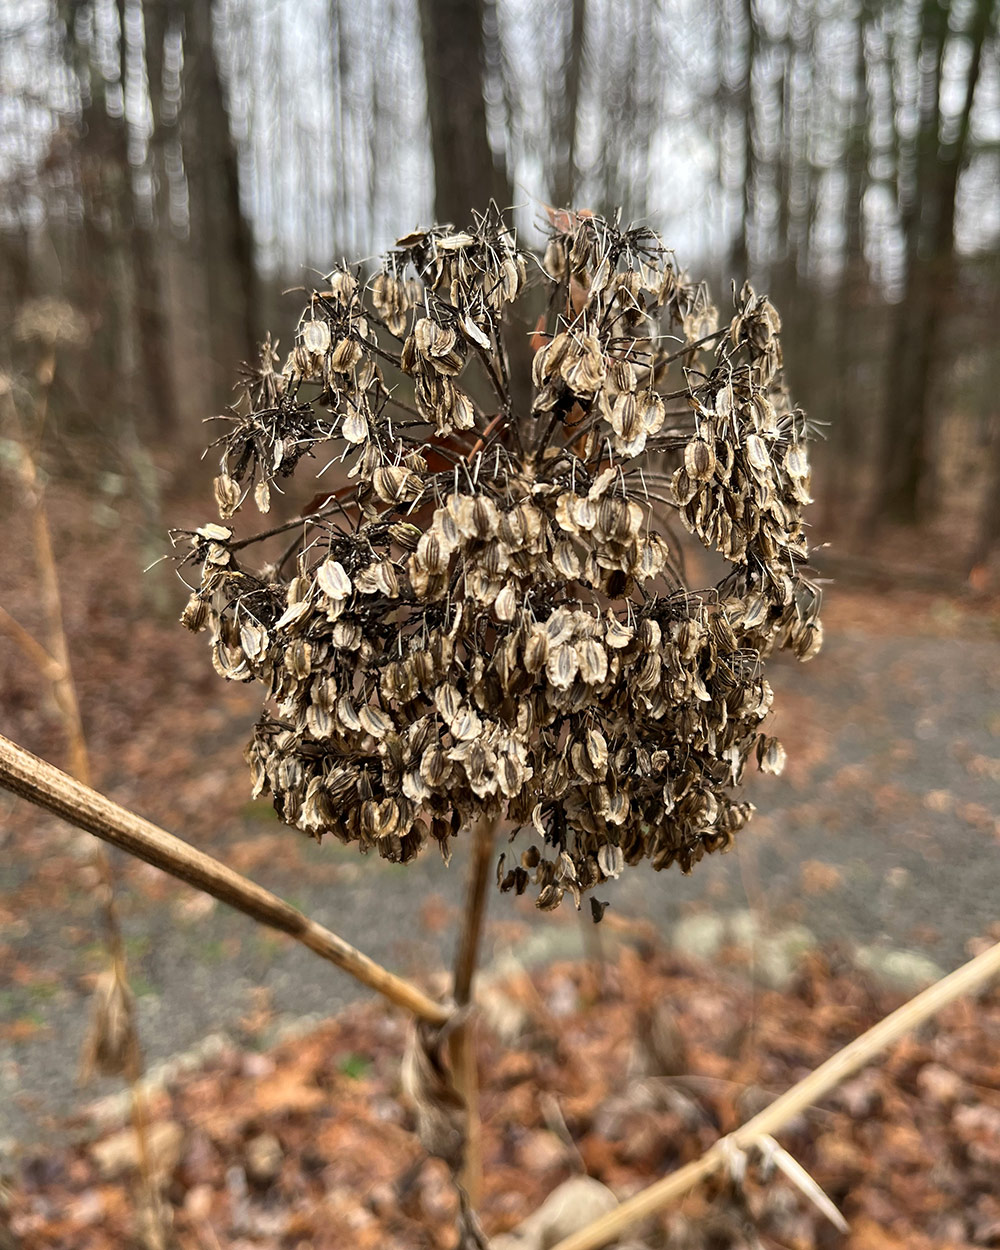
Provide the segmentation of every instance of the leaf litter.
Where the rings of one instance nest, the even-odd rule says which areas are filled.
[[[506,1233],[535,1211],[560,1184],[584,1171],[624,1197],[690,1161],[899,1003],[834,952],[807,955],[793,985],[784,993],[751,988],[723,958],[710,971],[638,939],[603,962],[563,962],[540,971],[515,970],[490,989],[490,1012],[478,1035],[484,1121],[485,1189],[481,1218],[489,1237]],[[365,1004],[264,1052],[227,1047],[198,1072],[180,1077],[151,1098],[158,1169],[177,1247],[431,1248],[453,1250],[458,1206],[443,1162],[426,1157],[417,1140],[414,1109],[406,1103],[400,1071],[408,1021],[378,1004]],[[930,1250],[1000,1243],[1000,988],[949,1006],[931,1026],[900,1044],[782,1132],[780,1146],[819,1186],[850,1226],[846,1236],[786,1178],[795,1166],[773,1167],[774,1150],[747,1158],[744,1177],[717,1177],[633,1232],[631,1246],[706,1248],[755,1246]],[[130,1243],[136,1232],[128,1172],[136,1161],[129,1130],[116,1127],[93,1139],[22,1159],[7,1183],[3,1224],[21,1250],[106,1250]],[[501,1042],[493,1030],[505,1009],[514,1026]]]

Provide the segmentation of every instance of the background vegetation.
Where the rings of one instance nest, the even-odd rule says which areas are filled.
[[[997,326],[1000,264],[1000,86],[996,0],[672,0],[316,0],[294,5],[264,0],[34,0],[0,5],[0,358],[17,373],[16,315],[30,299],[58,294],[85,314],[92,338],[60,378],[51,404],[66,458],[83,470],[80,434],[104,473],[150,448],[169,471],[169,449],[228,399],[235,369],[267,327],[279,334],[291,309],[280,293],[327,270],[335,258],[374,254],[407,228],[436,218],[462,224],[491,198],[510,206],[528,241],[535,241],[543,203],[581,205],[650,222],[698,273],[711,273],[721,307],[730,281],[749,277],[783,309],[792,388],[813,419],[827,424],[828,447],[817,452],[823,535],[870,539],[873,524],[930,522],[967,569],[983,561],[997,531],[1000,491]]]

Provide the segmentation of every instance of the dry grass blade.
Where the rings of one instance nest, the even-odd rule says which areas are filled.
[[[60,665],[28,631],[0,605],[0,630],[4,633],[21,649],[24,654],[47,679],[54,684],[62,679],[63,671]]]
[[[100,912],[110,963],[95,992],[91,1027],[81,1057],[81,1079],[85,1082],[94,1071],[124,1077],[130,1089],[132,1117],[139,1146],[141,1184],[137,1199],[142,1215],[140,1241],[150,1250],[160,1250],[166,1243],[165,1211],[159,1185],[149,1166],[148,1124],[139,1080],[144,1067],[132,996],[128,985],[124,946],[115,903],[112,867],[100,841],[94,840],[92,859],[98,883],[94,893]],[[17,407],[8,391],[7,401],[20,444],[20,477],[33,525],[36,562],[48,634],[47,650],[2,609],[0,626],[17,642],[50,683],[68,741],[71,774],[80,782],[88,785],[91,779],[90,759],[66,635],[60,580],[48,517],[36,462],[21,426]],[[56,354],[51,348],[39,371],[40,391],[34,415],[34,427],[41,432],[46,421],[49,392],[55,375]]]
[[[760,1139],[759,1146],[765,1161],[772,1162],[827,1219],[841,1232],[845,1234],[849,1233],[849,1224],[834,1203],[804,1167],[770,1135],[765,1134]]]
[[[413,1021],[403,1058],[401,1077],[403,1089],[414,1110],[419,1139],[427,1152],[445,1160],[455,1174],[460,1170],[465,1159],[467,1106],[463,1096],[456,1087],[453,1076],[444,1060],[444,1039],[440,1031],[421,1021]]]

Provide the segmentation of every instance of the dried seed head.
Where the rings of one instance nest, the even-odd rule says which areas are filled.
[[[283,820],[406,863],[431,838],[448,858],[452,837],[481,818],[509,818],[533,843],[498,879],[503,890],[533,889],[542,908],[583,894],[643,859],[688,870],[708,852],[726,849],[751,813],[737,789],[751,756],[765,773],[781,771],[785,751],[760,730],[773,698],[762,662],[779,645],[808,660],[821,646],[820,593],[808,577],[803,508],[809,500],[808,428],[783,387],[778,317],[768,300],[744,286],[726,334],[704,287],[690,282],[655,235],[580,213],[559,215],[540,265],[549,310],[532,336],[531,403],[523,406],[506,350],[508,305],[519,303],[529,267],[509,227],[494,213],[464,231],[435,227],[400,238],[375,275],[341,267],[306,306],[292,353],[282,370],[268,339],[223,439],[216,498],[222,520],[238,517],[249,495],[266,512],[273,488],[293,497],[303,466],[315,462],[329,494],[311,502],[255,572],[255,540],[215,523],[185,536],[203,580],[182,614],[185,626],[210,633],[214,666],[226,679],[261,682],[265,706],[247,750],[254,794],[270,793]],[[695,541],[725,558],[720,585],[699,589],[684,580],[683,544]],[[665,401],[662,384],[678,336],[686,346],[685,402]]]

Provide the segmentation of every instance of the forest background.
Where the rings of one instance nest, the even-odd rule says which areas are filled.
[[[18,371],[17,312],[41,296],[60,296],[84,315],[87,345],[61,365],[50,403],[52,462],[100,488],[149,491],[200,436],[199,420],[228,402],[238,362],[252,357],[265,329],[280,339],[299,295],[281,293],[313,282],[339,258],[373,257],[402,231],[438,218],[461,226],[492,197],[512,212],[526,242],[537,242],[546,204],[582,206],[650,223],[694,273],[708,278],[724,315],[732,280],[769,290],[783,313],[792,392],[821,429],[814,523],[824,538],[870,548],[873,530],[921,522],[939,538],[951,572],[980,565],[1000,528],[1000,353],[996,353],[1000,262],[1000,71],[995,0],[710,0],[476,0],[316,0],[294,5],[265,0],[20,0],[0,7],[0,366]],[[161,474],[121,472],[143,450],[153,455]]]

